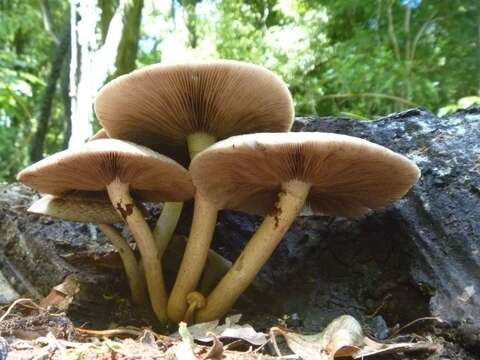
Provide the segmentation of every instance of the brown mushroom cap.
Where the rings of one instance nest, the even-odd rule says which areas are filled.
[[[194,184],[203,196],[220,208],[251,210],[255,212],[267,211],[273,207],[282,183],[292,180],[298,180],[312,184],[307,203],[315,213],[336,216],[356,217],[364,214],[371,209],[381,208],[402,197],[419,178],[420,172],[417,166],[405,157],[379,145],[361,139],[348,136],[328,133],[264,133],[238,136],[219,142],[198,155],[191,163],[190,170]]]
[[[289,131],[293,120],[293,105],[290,93],[281,79],[273,73],[260,66],[237,61],[221,60],[217,61],[179,64],[157,64],[148,66],[113,80],[101,89],[95,101],[95,110],[97,115],[109,136],[139,143],[150,147],[158,142],[184,144],[187,136],[199,132],[207,133],[220,139],[239,134],[268,131]]]
[[[60,196],[80,190],[97,192],[105,190],[106,186],[118,177],[122,183],[129,184],[132,191],[142,199],[152,201],[183,201],[192,197],[194,190],[190,177],[186,169],[174,161],[145,147],[115,139],[100,139],[84,144],[81,148],[59,152],[32,165],[20,172],[17,177],[18,180],[40,192]]]

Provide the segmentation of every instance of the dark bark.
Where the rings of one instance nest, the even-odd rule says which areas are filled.
[[[71,46],[68,47],[68,52],[67,57],[64,62],[63,67],[61,83],[61,92],[63,105],[64,115],[63,132],[63,136],[62,149],[68,148],[68,144],[71,134],[71,99],[69,89],[70,91],[70,73],[69,75],[70,68],[71,50]],[[70,38],[69,40],[69,45],[70,45]]]
[[[55,31],[55,27],[48,0],[40,0],[39,2],[42,15],[43,23],[44,23],[44,27],[47,32],[58,46],[59,42],[60,44],[60,39],[58,37],[56,32]]]
[[[116,64],[116,69],[114,77],[127,73],[135,69],[135,64],[138,48],[138,43],[140,34],[141,16],[144,3],[143,0],[132,0],[126,7],[123,19],[122,37],[117,51]]]
[[[45,139],[47,134],[52,110],[52,106],[56,90],[57,85],[70,44],[70,25],[68,21],[65,26],[60,40],[60,44],[55,48],[51,66],[47,81],[47,85],[43,94],[37,122],[37,127],[29,152],[30,161],[33,162],[37,161],[43,158],[43,151]]]
[[[118,1],[106,0],[98,0],[98,6],[101,11],[100,26],[100,30],[102,37],[102,44],[104,43],[112,17],[114,16],[115,10],[118,6]]]

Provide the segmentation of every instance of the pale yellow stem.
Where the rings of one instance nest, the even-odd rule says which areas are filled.
[[[209,293],[218,282],[227,272],[231,268],[232,263],[211,249],[209,249],[206,264],[198,287],[200,292],[205,295]],[[173,236],[162,258],[162,264],[165,270],[169,271],[171,273],[177,274],[186,246],[186,237],[182,236]]]
[[[198,311],[195,320],[198,322],[204,322],[220,318],[226,313],[251,283],[261,268],[269,258],[303,207],[310,189],[310,184],[295,180],[283,184],[282,189],[279,194],[277,202],[272,210],[266,217],[232,267],[208,297],[206,306]]]
[[[160,216],[155,226],[153,233],[158,252],[160,258],[162,257],[172,237],[176,227],[183,208],[183,202],[165,202]]]
[[[199,285],[199,290],[201,294],[207,295],[221,279],[227,272],[232,266],[232,262],[226,259],[222,256],[210,249],[207,260]]]
[[[196,289],[204,267],[205,265],[216,222],[217,218],[217,209],[197,192],[195,198],[194,213],[189,238],[187,242],[186,248],[175,283],[168,302],[168,318],[177,323],[183,320],[187,308],[186,298],[188,294]]]
[[[152,307],[158,319],[163,322],[167,322],[166,310],[167,300],[167,293],[164,285],[163,274],[161,263],[152,233],[141,212],[137,207],[129,192],[129,185],[123,183],[116,179],[106,187],[112,203],[114,207],[119,213],[127,224],[138,246],[142,258],[146,281]]]
[[[198,132],[200,133],[193,133],[187,137],[187,143],[190,156],[190,159],[192,159],[199,153],[216,142],[216,138],[208,133]]]
[[[130,247],[126,239],[122,236],[120,232],[111,225],[107,224],[98,224],[98,226],[101,230],[111,242],[114,247],[118,252],[123,263],[130,289],[133,303],[139,305],[145,303],[147,298],[144,276],[140,270],[137,260],[133,251]]]
[[[187,301],[188,307],[185,313],[184,317],[183,322],[189,324],[193,323],[194,319],[195,311],[204,307],[205,305],[205,297],[199,292],[195,291],[193,292],[188,294],[186,299]]]

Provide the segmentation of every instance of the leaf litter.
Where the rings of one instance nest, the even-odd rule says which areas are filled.
[[[405,354],[409,352],[441,353],[441,344],[427,340],[396,343],[392,341],[380,343],[365,336],[360,323],[353,317],[346,315],[335,318],[321,333],[310,335],[301,334],[281,327],[271,327],[269,334],[255,330],[250,324],[240,324],[241,315],[228,316],[222,325],[219,320],[188,326],[184,323],[179,324],[179,332],[169,335],[160,335],[149,329],[128,327],[100,330],[92,330],[75,327],[69,319],[65,316],[65,312],[78,290],[74,277],[68,277],[63,283],[57,286],[38,304],[30,299],[18,299],[0,313],[0,360],[9,359],[96,359],[102,360],[119,359],[213,360],[294,359],[313,360],[348,359],[374,359],[386,354]],[[279,335],[285,339],[286,344],[293,354],[283,355],[276,342]]]

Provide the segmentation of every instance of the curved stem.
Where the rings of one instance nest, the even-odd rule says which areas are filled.
[[[199,153],[216,142],[216,138],[208,133],[199,133],[201,132],[192,134],[187,137],[187,143],[190,156],[190,159],[192,159]]]
[[[112,203],[114,207],[122,217],[127,224],[138,246],[142,258],[146,281],[152,307],[158,319],[163,322],[167,322],[166,310],[167,300],[167,294],[165,288],[161,263],[152,233],[141,212],[137,207],[129,192],[129,185],[123,183],[117,178],[107,186],[107,190]]]
[[[144,276],[140,270],[139,265],[135,256],[126,239],[122,236],[120,232],[111,225],[107,224],[98,224],[98,226],[101,230],[111,242],[119,254],[123,263],[130,289],[133,303],[139,305],[145,303],[147,298]]]
[[[200,293],[196,291],[192,292],[187,295],[187,301],[188,307],[185,313],[183,321],[184,322],[188,323],[186,324],[190,324],[192,323],[194,319],[195,311],[204,307],[205,305],[205,297]]]
[[[172,237],[176,227],[183,208],[183,202],[165,202],[160,216],[156,224],[154,229],[153,234],[158,251],[159,257],[162,257]]]
[[[227,272],[233,264],[210,248],[208,251],[207,259],[204,270],[199,283],[199,291],[203,294],[208,294],[218,282]],[[186,238],[183,236],[173,236],[166,250],[162,259],[162,264],[165,270],[173,274],[177,274],[186,246]]]
[[[265,218],[236,261],[233,266],[207,298],[207,306],[198,311],[195,319],[198,323],[208,321],[222,317],[231,307],[253,280],[258,272],[269,258],[303,207],[310,189],[310,184],[295,180],[283,184],[282,189],[279,194],[277,202],[275,206]]]
[[[197,286],[205,265],[217,218],[217,209],[197,192],[195,199],[194,213],[189,238],[187,242],[186,248],[175,283],[168,302],[168,316],[172,321],[181,322],[187,309],[186,295],[195,290]]]
[[[209,251],[206,264],[199,284],[199,289],[200,293],[207,295],[228,271],[232,266],[232,262],[226,259],[214,251],[209,249]]]

